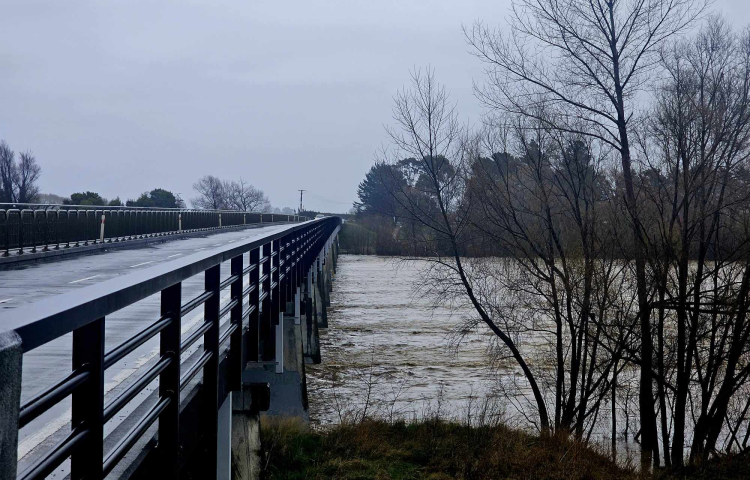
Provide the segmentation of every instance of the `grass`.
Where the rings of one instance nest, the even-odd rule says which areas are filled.
[[[262,479],[339,479],[343,480],[376,479],[410,480],[415,479],[441,480],[446,479],[563,479],[567,480],[634,479],[639,478],[632,470],[616,466],[605,456],[581,444],[562,437],[541,438],[502,426],[469,428],[458,424],[432,420],[413,424],[370,421],[355,425],[342,425],[325,432],[314,432],[297,423],[280,423],[265,427],[262,431],[264,471]]]

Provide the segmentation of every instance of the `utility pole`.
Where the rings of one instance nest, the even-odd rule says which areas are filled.
[[[303,193],[307,190],[303,190],[301,189],[297,191],[301,192],[300,193],[300,197],[299,214],[300,212],[300,215],[303,210]]]

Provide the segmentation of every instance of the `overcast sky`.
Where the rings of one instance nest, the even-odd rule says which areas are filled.
[[[41,191],[66,196],[75,191],[92,190],[106,197],[135,198],[139,193],[159,186],[192,199],[194,181],[205,173],[228,179],[241,177],[265,190],[275,207],[298,206],[298,188],[306,189],[305,206],[312,209],[345,212],[356,197],[357,186],[372,163],[375,152],[386,142],[383,125],[391,122],[392,95],[408,81],[410,68],[432,65],[467,121],[476,121],[482,111],[472,95],[472,80],[482,81],[481,64],[468,53],[460,27],[480,19],[490,25],[504,26],[511,0],[371,0],[367,1],[173,0],[65,0],[0,0],[0,136],[16,150],[33,150],[42,168]],[[714,6],[739,26],[750,23],[750,0],[721,0]]]

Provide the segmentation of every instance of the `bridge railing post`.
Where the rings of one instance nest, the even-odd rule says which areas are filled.
[[[18,423],[20,406],[22,374],[22,360],[23,354],[21,344],[21,339],[16,332],[12,331],[0,332],[0,471],[8,478],[16,479],[17,469]]]
[[[231,324],[235,326],[235,330],[231,335],[230,339],[229,362],[229,379],[228,383],[230,391],[237,391],[241,390],[241,378],[243,367],[243,344],[242,340],[243,326],[243,253],[231,259],[230,268],[231,268],[230,275],[239,277],[230,285],[231,301],[237,301],[237,305],[231,309],[230,315]]]
[[[204,366],[203,374],[204,396],[204,412],[202,416],[204,423],[204,436],[206,448],[206,455],[204,459],[207,472],[217,472],[219,396],[219,352],[220,330],[219,322],[220,306],[220,264],[205,271],[205,290],[214,293],[204,304],[204,322],[211,324],[204,336],[204,350],[211,352],[211,357]]]
[[[271,295],[271,318],[273,322],[272,328],[275,334],[274,343],[275,343],[274,354],[274,358],[276,362],[276,373],[282,373],[284,365],[283,338],[284,327],[282,303],[284,295],[284,289],[279,280],[279,273],[280,248],[281,242],[286,242],[286,236],[281,239],[273,241],[271,258],[269,262],[271,265],[271,284],[276,286],[269,292]]]
[[[259,321],[260,317],[259,310],[259,299],[260,289],[259,280],[261,268],[259,264],[260,254],[260,249],[257,248],[250,251],[249,258],[249,262],[250,266],[255,265],[255,268],[250,271],[249,276],[249,285],[255,285],[254,289],[250,291],[248,299],[250,312],[248,320],[248,334],[247,357],[250,362],[257,362],[259,359]]]
[[[271,287],[270,262],[271,244],[268,243],[262,246],[261,260],[261,279],[260,284],[262,288],[260,304],[260,355],[262,361],[271,361],[275,359],[275,320],[271,315],[271,300],[270,291]]]
[[[103,462],[104,424],[103,420],[104,406],[104,375],[105,319],[101,318],[73,331],[73,346],[72,350],[73,362],[73,370],[86,369],[89,373],[89,380],[72,393],[72,416],[71,425],[72,429],[89,430],[85,440],[81,446],[71,454],[71,476],[72,480],[87,479],[98,479],[103,477]]]
[[[179,441],[180,383],[181,303],[181,283],[178,283],[161,291],[161,315],[170,317],[171,321],[160,333],[160,353],[162,357],[169,357],[172,361],[159,376],[159,394],[161,398],[170,398],[170,403],[159,416],[159,446],[163,476],[167,478],[179,478]]]

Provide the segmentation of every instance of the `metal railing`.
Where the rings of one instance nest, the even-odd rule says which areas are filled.
[[[155,421],[159,420],[157,453],[166,478],[177,478],[181,429],[202,428],[205,442],[215,446],[219,407],[227,393],[219,390],[220,383],[232,392],[241,389],[241,373],[250,362],[279,362],[282,354],[277,351],[276,332],[284,312],[307,273],[318,262],[319,254],[338,230],[341,221],[337,216],[287,226],[273,234],[200,253],[82,289],[74,295],[61,295],[0,314],[0,325],[5,331],[12,330],[20,337],[22,353],[27,353],[72,331],[72,372],[57,383],[20,406],[18,424],[19,430],[70,395],[72,404],[71,432],[16,477],[25,480],[44,478],[70,457],[72,479],[102,479],[109,473]],[[110,351],[105,351],[105,324],[107,316],[159,292],[161,298],[160,317]],[[159,337],[160,352],[157,361],[115,398],[105,403],[103,373],[155,336]],[[157,401],[109,451],[104,450],[104,425],[157,378],[159,382]],[[180,391],[202,372],[201,425],[180,425]],[[182,282],[199,273],[204,276],[204,291],[183,304]],[[181,334],[181,318],[200,306],[204,308],[202,323],[192,332]],[[202,338],[204,347],[197,359],[180,374],[181,355]],[[219,368],[220,347],[228,341],[228,368],[221,375]],[[216,448],[208,448],[209,455],[203,459],[209,471],[216,470]],[[221,282],[220,269],[224,261],[230,261],[230,275]],[[231,290],[228,302],[221,306],[220,297],[224,289]],[[223,332],[220,327],[224,318],[229,319]]]
[[[252,224],[304,221],[308,218],[292,215],[266,214],[249,212],[206,210],[115,207],[60,205],[0,204],[0,256],[9,256],[13,254],[36,253],[40,251],[56,250],[101,243],[114,243],[128,240]]]

